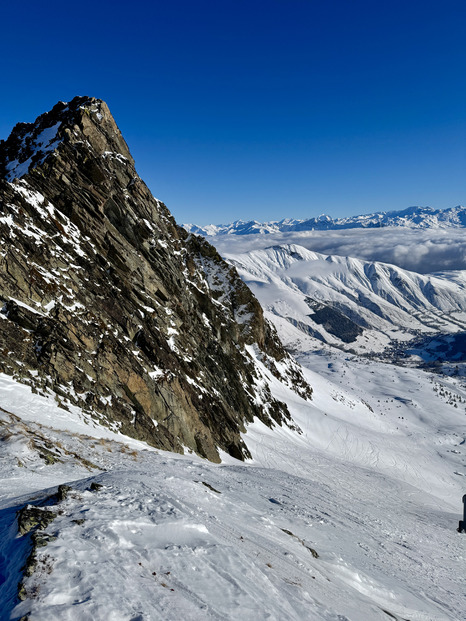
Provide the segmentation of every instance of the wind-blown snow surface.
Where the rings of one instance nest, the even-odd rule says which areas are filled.
[[[277,396],[286,400],[302,434],[284,427],[271,430],[258,422],[249,426],[244,438],[255,459],[245,464],[224,455],[222,465],[210,464],[193,455],[182,456],[160,452],[86,421],[77,409],[66,412],[7,377],[0,376],[2,436],[0,526],[1,600],[2,619],[18,619],[30,612],[30,620],[207,620],[292,620],[367,621],[397,619],[424,621],[464,619],[465,604],[464,571],[466,536],[456,532],[466,474],[465,453],[465,420],[466,388],[457,379],[436,377],[416,370],[313,355],[307,359],[320,372],[305,371],[314,391],[313,403],[305,402],[281,384],[258,362],[259,368]],[[70,482],[73,492],[54,509],[60,512],[46,531],[57,538],[38,550],[37,569],[24,583],[28,598],[19,604],[15,598],[22,564],[28,552],[27,536],[16,536],[15,512],[28,501],[37,503],[63,482]],[[39,451],[47,445],[60,461],[47,465]],[[98,481],[103,487],[92,493],[89,483]]]

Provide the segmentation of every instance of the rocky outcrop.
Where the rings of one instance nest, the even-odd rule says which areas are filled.
[[[178,227],[164,204],[154,198],[137,174],[127,146],[104,101],[83,97],[59,104],[32,124],[18,123],[8,140],[0,143],[0,303],[0,370],[17,377],[42,392],[52,392],[63,406],[78,405],[90,417],[158,447],[182,452],[184,447],[217,462],[219,448],[240,459],[249,455],[240,435],[247,422],[257,417],[270,426],[288,420],[286,405],[274,399],[259,369],[263,366],[308,399],[311,393],[298,368],[285,352],[274,330],[264,319],[260,305],[236,273],[208,243]]]

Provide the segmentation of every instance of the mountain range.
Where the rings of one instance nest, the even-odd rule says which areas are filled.
[[[422,229],[435,228],[439,229],[462,228],[466,226],[466,208],[461,206],[449,208],[444,210],[417,206],[398,211],[381,212],[334,219],[327,215],[323,215],[307,219],[287,219],[262,223],[254,220],[250,221],[238,220],[229,224],[209,225],[201,226],[193,224],[183,224],[184,228],[190,232],[206,236],[225,235],[235,235],[268,234],[282,232],[291,232],[337,230],[361,228],[402,227]]]
[[[380,355],[398,363],[410,352],[424,362],[446,360],[465,362],[466,356],[462,336],[466,330],[466,280],[463,272],[446,273],[437,275],[421,275],[395,266],[373,261],[364,261],[355,258],[318,254],[296,244],[275,246],[243,253],[234,252],[234,247],[223,256],[233,265],[257,297],[272,320],[276,317],[284,318],[299,331],[294,348],[301,351],[325,344],[363,355]],[[307,337],[312,337],[313,346]]]

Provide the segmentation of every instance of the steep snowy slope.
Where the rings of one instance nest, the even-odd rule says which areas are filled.
[[[2,403],[0,430],[2,438],[0,522],[1,619],[19,619],[29,614],[31,621],[83,621],[215,620],[323,621],[458,621],[464,617],[463,565],[466,552],[466,536],[456,532],[466,474],[465,425],[466,387],[453,378],[440,379],[418,370],[346,361],[334,355],[331,359],[314,356],[307,359],[320,373],[305,372],[315,387],[313,403],[306,402],[269,376],[275,396],[285,400],[302,433],[286,428],[271,430],[256,419],[243,437],[254,459],[245,464],[223,454],[223,464],[215,465],[196,457],[161,452],[85,421],[75,407],[68,413],[5,376],[0,376]],[[50,511],[50,523],[37,531],[37,510],[17,512],[28,503],[42,506],[43,523]],[[21,569],[30,550],[31,531],[36,545],[25,576]],[[72,489],[53,496],[57,484],[68,483]],[[258,362],[261,374],[268,371]]]
[[[400,353],[401,344],[421,335],[452,335],[466,330],[466,287],[461,274],[430,276],[416,274],[393,266],[375,262],[365,262],[354,258],[320,255],[297,245],[277,246],[241,254],[224,252],[228,261],[237,268],[241,276],[269,312],[290,322],[304,335],[312,336],[319,341],[362,353],[380,352],[390,346]]]

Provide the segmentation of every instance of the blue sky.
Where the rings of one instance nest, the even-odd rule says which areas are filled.
[[[0,46],[4,63],[0,104],[0,138],[6,138],[16,121],[32,121],[59,100],[67,101],[78,94],[100,97],[107,102],[135,158],[138,171],[156,197],[164,201],[179,222],[218,223],[241,219],[273,220],[288,217],[304,218],[326,213],[334,217],[421,205],[443,208],[466,203],[466,3],[457,1],[266,0],[202,0],[159,2],[43,2],[29,1],[3,6]]]

